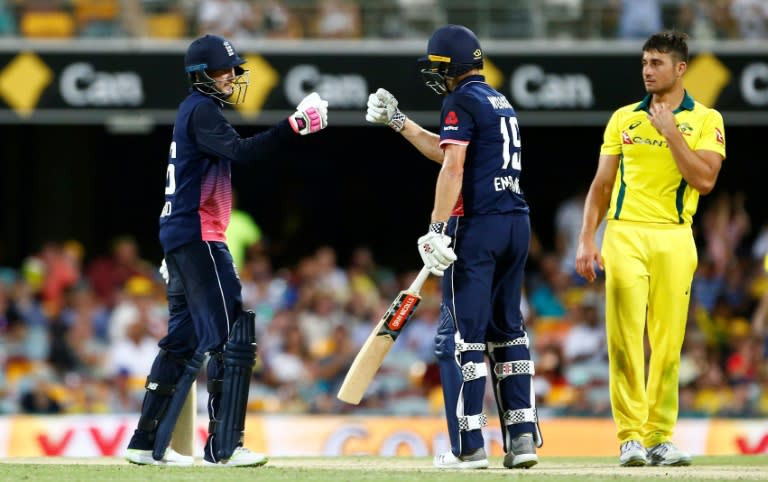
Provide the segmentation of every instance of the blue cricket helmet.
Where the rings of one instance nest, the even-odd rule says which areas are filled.
[[[482,69],[483,65],[483,53],[477,36],[468,28],[462,25],[448,24],[436,30],[429,40],[427,48],[427,55],[419,59],[419,63],[422,65],[421,72],[427,86],[439,94],[444,94],[448,91],[445,82],[445,77],[457,77],[475,68]]]
[[[212,96],[224,102],[235,104],[244,102],[246,90],[249,83],[248,72],[240,66],[246,62],[237,52],[234,47],[228,40],[216,35],[208,34],[195,40],[189,45],[184,59],[185,71],[192,87],[204,94]],[[233,88],[232,92],[223,92],[217,89],[215,81],[209,76],[209,72],[226,70],[235,69],[236,78],[232,80]],[[234,96],[234,101],[229,99]]]
[[[185,57],[185,71],[189,73],[203,71],[225,70],[230,68],[242,66],[246,61],[238,55],[235,49],[229,41],[219,36],[209,34],[202,37],[195,39],[188,47]]]

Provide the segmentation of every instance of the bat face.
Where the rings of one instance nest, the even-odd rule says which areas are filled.
[[[398,296],[383,317],[384,322],[381,329],[378,334],[391,336],[394,341],[405,325],[411,318],[416,308],[421,300],[420,296],[412,293],[404,292],[400,292]]]

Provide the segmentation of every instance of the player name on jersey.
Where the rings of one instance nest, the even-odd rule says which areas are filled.
[[[520,194],[522,193],[520,187],[519,178],[510,175],[510,176],[495,177],[493,182],[495,191],[509,190],[515,193]]]
[[[511,109],[512,107],[508,100],[505,96],[488,96],[487,99],[495,109]]]

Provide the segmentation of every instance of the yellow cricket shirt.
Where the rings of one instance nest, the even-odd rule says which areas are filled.
[[[600,153],[607,155],[619,155],[619,167],[613,189],[607,219],[627,220],[636,222],[690,224],[697,208],[699,193],[684,180],[673,158],[667,142],[647,118],[651,97],[649,93],[641,102],[621,107],[614,112],[606,127]],[[720,113],[697,102],[686,92],[681,104],[674,112],[677,125],[691,150],[711,150],[725,156],[725,143],[723,119]]]

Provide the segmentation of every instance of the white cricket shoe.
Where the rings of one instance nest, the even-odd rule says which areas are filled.
[[[670,442],[664,442],[648,448],[648,456],[650,465],[673,466],[686,466],[691,465],[692,459],[691,455],[681,450]]]
[[[144,450],[127,448],[125,455],[125,459],[131,463],[141,465],[179,466],[192,466],[194,463],[194,457],[180,454],[168,446],[161,460],[155,460],[152,455],[153,450]]]
[[[434,467],[442,469],[483,469],[488,468],[489,464],[484,448],[478,448],[472,453],[457,457],[450,451],[441,454],[435,455],[433,462]]]
[[[631,440],[621,444],[620,451],[620,466],[643,466],[648,463],[646,450],[641,443],[635,440]]]
[[[230,458],[226,460],[221,460],[217,462],[213,462],[206,460],[202,461],[204,466],[213,467],[245,467],[262,466],[268,462],[268,458],[265,454],[253,452],[244,447],[240,446],[235,448]]]

